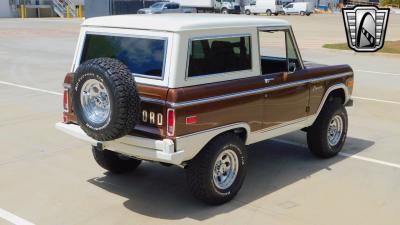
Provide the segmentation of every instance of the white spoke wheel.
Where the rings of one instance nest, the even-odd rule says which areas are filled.
[[[204,202],[212,205],[216,205],[224,203],[232,199],[239,191],[243,183],[246,172],[247,164],[247,155],[243,141],[236,135],[232,133],[227,133],[217,137],[207,144],[195,158],[189,162],[186,171],[188,185],[193,195]]]

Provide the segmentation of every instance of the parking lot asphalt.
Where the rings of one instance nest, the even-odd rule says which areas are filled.
[[[193,198],[187,189],[184,171],[176,167],[166,167],[151,163],[143,163],[134,173],[118,176],[107,173],[96,164],[91,154],[89,146],[56,130],[54,124],[62,119],[62,81],[71,64],[81,20],[37,19],[1,19],[0,24],[0,139],[2,145],[0,159],[0,224],[72,225],[93,224],[203,224],[250,225],[254,224],[305,225],[355,225],[398,225],[400,220],[400,151],[399,147],[400,129],[400,74],[398,67],[400,56],[385,54],[367,54],[321,49],[322,42],[345,42],[341,15],[315,16],[310,17],[284,16],[292,23],[304,59],[325,64],[351,64],[355,72],[354,107],[348,108],[349,118],[349,133],[342,154],[332,159],[320,160],[311,156],[305,146],[305,134],[299,131],[249,146],[249,165],[248,174],[242,189],[234,200],[224,205],[215,207],[206,206]],[[400,39],[400,15],[391,15],[388,31],[388,40]]]

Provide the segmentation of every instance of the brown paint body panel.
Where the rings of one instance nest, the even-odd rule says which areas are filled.
[[[245,92],[266,88],[266,91],[230,98],[226,98],[216,101],[179,106],[175,110],[176,119],[175,134],[171,139],[177,137],[235,123],[243,122],[249,124],[251,131],[255,131],[298,119],[316,113],[327,90],[330,86],[340,83],[346,84],[346,79],[352,79],[352,75],[335,79],[316,82],[307,82],[313,80],[347,72],[353,72],[349,65],[339,65],[337,66],[327,66],[309,67],[290,74],[280,73],[256,76],[248,78],[220,82],[187,87],[172,89],[150,85],[138,84],[138,90],[141,97],[159,100],[155,102],[142,101],[141,108],[146,110],[163,114],[163,125],[159,126],[141,122],[132,132],[131,135],[159,139],[166,138],[167,111],[168,103],[181,103]],[[186,125],[186,117],[197,116],[197,123]],[[273,90],[267,89],[294,83],[300,83],[294,86]],[[72,123],[77,123],[76,117],[73,112],[66,114]],[[267,83],[265,79],[272,79]]]

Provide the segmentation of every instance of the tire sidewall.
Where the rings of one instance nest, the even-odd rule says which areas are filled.
[[[220,148],[216,151],[212,161],[210,171],[209,169],[210,185],[216,194],[222,197],[229,196],[229,195],[237,193],[241,187],[242,184],[247,170],[247,157],[245,153],[244,154],[244,149],[239,146],[238,144],[234,143],[229,143],[225,144]],[[229,149],[236,153],[236,157],[237,155],[239,165],[238,166],[238,173],[234,181],[231,186],[225,189],[221,189],[216,186],[213,179],[213,174],[214,166],[218,156],[224,151]]]
[[[105,79],[104,74],[99,71],[97,71],[93,70],[85,70],[80,73],[83,74],[79,76],[73,84],[72,89],[72,95],[74,100],[73,103],[73,108],[76,115],[79,119],[78,121],[83,128],[89,129],[95,131],[101,131],[107,128],[112,122],[115,108],[114,105],[114,100],[110,90],[110,85],[107,79]],[[109,95],[110,107],[110,114],[108,118],[104,122],[100,123],[94,123],[87,118],[83,111],[81,103],[81,92],[82,88],[86,81],[91,79],[95,79],[102,83],[106,89]]]

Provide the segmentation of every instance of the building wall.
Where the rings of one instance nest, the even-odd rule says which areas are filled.
[[[0,18],[11,17],[13,16],[11,10],[11,8],[9,4],[9,1],[4,0],[0,0]]]

